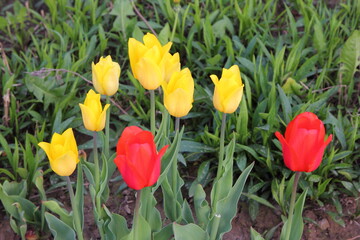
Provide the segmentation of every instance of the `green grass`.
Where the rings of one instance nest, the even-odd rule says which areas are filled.
[[[127,0],[103,1],[91,0],[57,1],[43,0],[26,6],[20,1],[5,1],[0,11],[0,40],[1,44],[0,73],[0,89],[4,102],[0,110],[3,121],[0,127],[0,179],[15,181],[26,180],[29,186],[34,185],[39,167],[49,174],[45,155],[37,148],[37,142],[48,140],[53,132],[61,132],[70,127],[76,129],[78,137],[88,134],[83,127],[78,103],[83,101],[85,93],[91,87],[83,78],[91,80],[91,61],[98,61],[99,57],[110,54],[121,66],[120,89],[113,99],[121,108],[113,107],[111,115],[111,147],[115,146],[116,140],[125,126],[132,124],[148,126],[150,121],[149,102],[144,90],[131,74],[127,51],[127,39],[133,37],[140,40],[145,33],[150,31],[147,24],[157,33],[161,42],[165,43],[173,37],[172,53],[179,52],[182,66],[190,68],[196,84],[194,107],[189,115],[181,121],[185,126],[181,156],[182,162],[193,169],[200,165],[198,180],[203,183],[209,182],[215,172],[221,121],[220,116],[212,106],[213,85],[209,77],[212,73],[220,75],[222,67],[227,68],[234,64],[239,65],[245,86],[244,97],[237,112],[228,117],[226,129],[227,144],[235,134],[236,140],[235,153],[236,175],[252,162],[256,162],[245,189],[248,196],[257,195],[248,199],[252,205],[275,200],[285,212],[285,199],[290,196],[286,189],[291,171],[284,167],[280,145],[274,136],[274,131],[284,132],[286,124],[297,114],[306,111],[314,112],[324,121],[327,133],[334,135],[334,139],[327,149],[321,166],[312,174],[306,174],[300,183],[301,188],[309,187],[308,196],[319,203],[330,201],[339,206],[339,195],[344,194],[357,197],[360,189],[359,167],[360,151],[359,111],[360,1],[341,1],[333,7],[326,6],[326,1],[305,1],[249,0],[245,1],[225,0],[182,1],[176,8],[171,0],[153,0],[134,3],[148,23],[141,21],[134,11],[131,2]],[[157,106],[162,108],[162,96],[157,94]],[[91,148],[91,144],[84,140],[80,148]],[[177,10],[179,19],[175,25]],[[56,70],[46,71],[41,68]]]

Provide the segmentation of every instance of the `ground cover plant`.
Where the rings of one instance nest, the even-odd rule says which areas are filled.
[[[29,239],[82,239],[98,238],[107,239],[226,239],[301,239],[301,225],[305,224],[303,239],[356,239],[359,235],[360,152],[359,148],[360,74],[360,1],[342,1],[210,0],[180,1],[160,0],[138,1],[123,0],[105,1],[84,0],[36,1],[5,0],[0,3],[0,89],[2,96],[0,135],[0,187],[1,235]],[[319,143],[317,149],[324,147],[320,165],[310,168],[297,168],[299,160],[287,159],[287,130],[298,117],[310,112],[316,115],[325,129],[316,128],[316,135],[328,140],[326,148]],[[149,173],[151,166],[161,163],[161,172],[155,168],[148,179],[139,180],[124,161],[140,152],[143,165],[141,177]],[[259,227],[265,212],[272,212],[277,223]],[[309,160],[317,151],[308,151],[305,142],[295,147]],[[129,195],[129,214],[113,202],[124,202]],[[48,146],[59,141],[73,143],[64,145],[59,152]],[[71,149],[67,163],[57,162],[65,149]],[[292,187],[297,185],[297,203],[292,196]],[[313,216],[322,208],[321,220]],[[303,172],[299,179],[292,171]]]

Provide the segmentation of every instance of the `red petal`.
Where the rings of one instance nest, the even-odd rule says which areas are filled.
[[[134,138],[134,136],[143,130],[136,126],[128,126],[130,127],[126,127],[122,133],[122,134],[119,140],[118,139],[117,147],[116,152],[117,150],[117,154],[125,154],[125,146],[127,145],[127,141],[128,141],[133,138]]]

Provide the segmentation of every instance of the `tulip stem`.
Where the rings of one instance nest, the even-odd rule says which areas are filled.
[[[150,115],[151,113],[150,118],[150,125],[152,134],[155,136],[155,95],[154,90],[149,90],[150,92]]]
[[[100,186],[100,173],[98,156],[97,143],[97,133],[95,130],[93,133],[93,141],[94,145],[93,148],[94,156],[95,174],[95,186],[96,194],[97,196]],[[99,198],[95,197],[95,199],[97,211],[100,211],[100,205],[101,205],[100,201],[96,200]]]
[[[290,239],[290,235],[292,226],[293,214],[295,202],[297,190],[297,186],[299,181],[300,175],[301,177],[301,172],[295,172],[295,177],[292,192],[290,203],[290,207],[288,215],[288,222],[286,231],[286,235],[285,240],[289,240]]]
[[[139,225],[139,212],[140,206],[141,194],[141,190],[137,190],[136,193],[136,200],[134,212],[133,224],[134,234],[134,238],[135,240],[139,239],[137,235],[137,233]]]
[[[80,220],[79,211],[75,201],[75,198],[73,188],[72,188],[69,176],[65,176],[66,181],[71,203],[73,212],[75,229],[77,234],[78,240],[80,240],[84,239],[81,225]]]
[[[106,115],[105,136],[104,151],[106,158],[109,158],[110,156],[109,154],[110,150],[109,152],[110,129],[109,124],[110,126],[110,112],[111,104],[107,110]],[[109,104],[110,104],[110,100],[109,96],[106,96],[106,103]]]
[[[226,113],[223,113],[222,116],[222,120],[220,136],[220,143],[219,158],[219,162],[217,172],[216,180],[217,182],[220,178],[222,173],[223,168],[224,152],[224,144],[225,136],[226,118]]]
[[[217,188],[218,185],[216,184],[219,180],[223,171],[224,152],[224,143],[225,135],[226,117],[226,113],[223,113],[222,116],[222,120],[220,136],[220,142],[219,159],[217,173],[216,178],[214,181],[215,187],[214,192],[214,198],[212,202],[212,206],[216,212],[216,204],[218,200],[218,192],[219,192]]]
[[[180,125],[180,119],[181,118],[177,117],[175,119],[175,133],[179,131]]]

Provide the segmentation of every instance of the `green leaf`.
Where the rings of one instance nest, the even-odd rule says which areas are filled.
[[[292,222],[291,227],[290,239],[293,240],[300,240],[302,236],[304,226],[302,214],[303,213],[303,209],[307,193],[306,189],[300,196],[296,202],[294,209],[294,213]],[[280,240],[285,240],[286,230],[288,227],[288,220],[286,220],[283,226],[281,233]]]
[[[196,216],[198,223],[199,226],[203,228],[204,228],[208,225],[210,213],[210,208],[208,203],[206,200],[206,194],[200,184],[198,184],[195,189],[194,197],[194,201]]]
[[[250,232],[251,236],[251,240],[264,240],[264,239],[261,235],[261,234],[256,231],[256,230],[251,227]]]
[[[76,238],[76,236],[74,230],[71,228],[65,223],[53,215],[47,212],[45,213],[45,217],[51,232],[54,237],[54,240],[65,240],[63,239],[70,240],[75,240]]]
[[[350,82],[354,81],[353,76],[356,71],[357,67],[360,63],[360,30],[355,30],[347,40],[344,45],[340,55],[340,62],[343,64],[339,71],[343,74],[343,79],[342,77],[343,84],[350,84]]]
[[[192,223],[185,225],[180,225],[176,223],[173,223],[173,228],[175,239],[176,240],[187,240],[192,239],[201,240],[205,240],[209,239],[209,237],[207,233],[197,225],[196,225]]]
[[[48,200],[50,201],[43,201],[42,204],[51,211],[56,214],[60,216],[61,221],[68,225],[69,226],[73,226],[73,216],[65,209],[61,207],[60,207],[59,203],[53,200]]]
[[[221,215],[221,219],[218,230],[217,236],[221,239],[223,235],[227,232],[231,230],[231,222],[232,220],[235,216],[237,212],[238,211],[236,211],[239,199],[246,181],[254,165],[254,162],[246,168],[239,177],[230,191],[227,197],[218,201],[216,207],[216,213]],[[211,224],[208,225],[211,226]]]
[[[110,220],[107,225],[107,229],[105,229],[111,233],[107,233],[107,235],[109,238],[110,239],[120,239],[125,236],[129,234],[130,231],[129,230],[127,226],[127,222],[125,218],[119,214],[113,213],[110,212],[104,204],[104,209]],[[112,235],[113,238],[110,238],[109,235]]]

